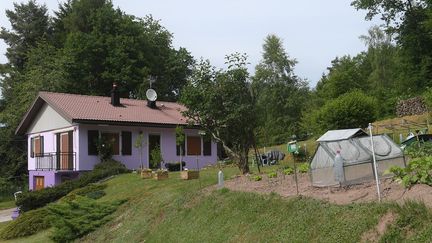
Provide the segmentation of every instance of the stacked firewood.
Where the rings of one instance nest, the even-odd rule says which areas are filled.
[[[419,115],[423,114],[427,112],[427,107],[423,98],[421,97],[415,97],[405,100],[401,100],[397,103],[396,110],[396,115],[399,117],[413,115]]]

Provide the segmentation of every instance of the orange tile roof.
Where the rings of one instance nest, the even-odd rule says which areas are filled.
[[[182,104],[171,102],[157,101],[157,108],[153,109],[147,106],[147,100],[126,99],[120,98],[121,106],[114,106],[110,104],[111,97],[94,96],[48,92],[41,92],[17,129],[16,133],[24,133],[31,121],[38,111],[41,105],[44,101],[66,119],[71,122],[85,123],[90,122],[125,123],[173,125],[187,125],[187,119],[180,113],[186,109]]]

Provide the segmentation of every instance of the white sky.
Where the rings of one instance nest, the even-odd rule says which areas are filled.
[[[113,4],[127,13],[140,17],[150,14],[156,19],[160,19],[162,25],[175,35],[173,43],[175,47],[186,47],[196,59],[202,57],[210,60],[212,64],[218,67],[224,67],[224,56],[234,52],[248,53],[250,63],[249,70],[253,72],[255,65],[261,60],[263,39],[269,34],[275,34],[283,39],[285,48],[289,55],[297,59],[298,63],[295,69],[297,75],[308,80],[313,88],[334,57],[349,54],[354,55],[366,49],[358,37],[363,34],[373,25],[380,24],[377,20],[373,22],[363,20],[366,12],[357,12],[350,4],[351,0],[269,0],[265,1],[251,0],[185,0],[179,1],[169,0],[113,0]],[[5,9],[13,9],[13,0],[0,0],[0,25],[10,29],[10,25],[5,15]],[[38,3],[44,3],[51,11],[56,10],[59,2],[64,0],[37,0]],[[0,63],[4,63],[8,60],[4,55],[7,47],[4,42],[0,41]]]

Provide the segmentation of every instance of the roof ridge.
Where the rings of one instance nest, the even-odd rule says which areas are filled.
[[[44,94],[56,94],[60,95],[77,96],[85,97],[98,98],[110,98],[110,96],[92,95],[81,94],[69,93],[59,92],[43,91],[39,91],[39,95]],[[121,97],[119,98],[124,100],[143,101],[148,101],[145,99],[141,99],[125,98]],[[172,101],[168,101],[158,100],[158,102],[162,102],[167,103],[177,104],[182,105],[178,102]]]

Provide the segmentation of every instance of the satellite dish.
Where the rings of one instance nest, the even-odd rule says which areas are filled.
[[[153,102],[157,100],[157,94],[155,90],[153,89],[148,89],[146,92],[146,96],[147,100],[151,101]]]

